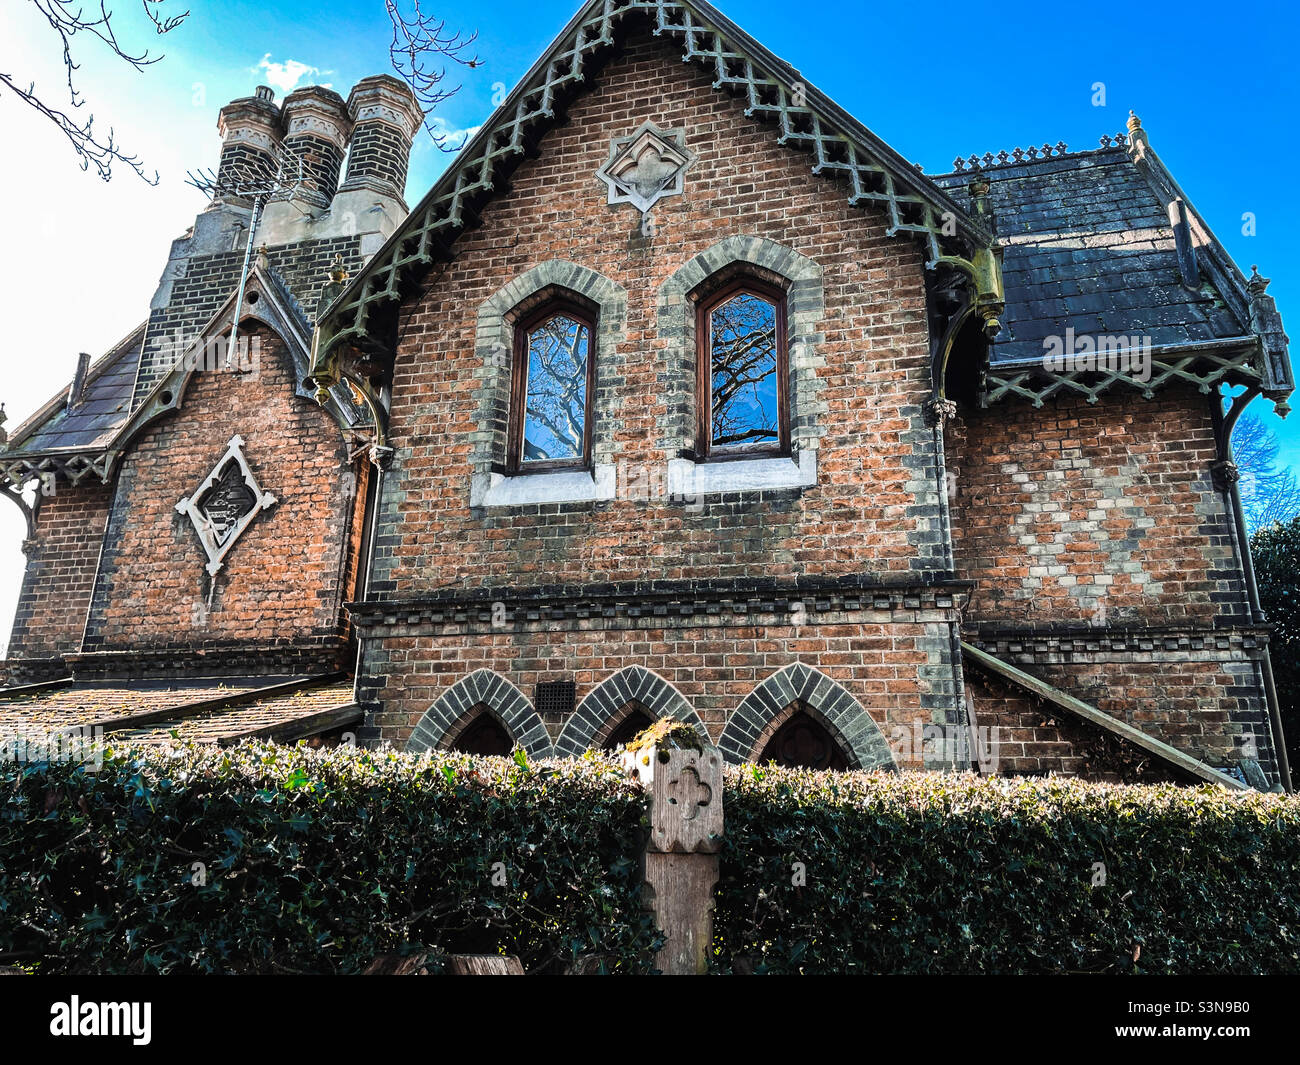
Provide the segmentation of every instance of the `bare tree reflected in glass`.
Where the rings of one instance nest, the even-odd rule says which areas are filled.
[[[586,325],[566,315],[556,314],[527,332],[528,368],[525,423],[523,429],[522,462],[579,459],[584,458],[586,429],[588,364],[590,353],[590,331]]]

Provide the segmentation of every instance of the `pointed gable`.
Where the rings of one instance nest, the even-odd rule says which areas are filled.
[[[460,154],[453,165],[328,310],[320,323],[311,372],[326,384],[339,379],[338,348],[344,344],[387,352],[393,305],[411,291],[416,280],[435,261],[446,258],[459,235],[474,225],[485,204],[500,192],[517,163],[535,151],[540,138],[562,118],[567,103],[588,86],[604,62],[630,33],[645,33],[672,43],[685,61],[699,64],[713,75],[713,89],[743,96],[748,116],[771,127],[779,143],[810,154],[813,173],[843,179],[850,204],[877,207],[887,212],[889,235],[908,234],[924,242],[929,262],[962,262],[976,250],[992,248],[993,236],[934,184],[866,128],[704,0],[589,0]]]

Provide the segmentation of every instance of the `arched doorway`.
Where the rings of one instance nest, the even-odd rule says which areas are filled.
[[[474,755],[509,756],[514,746],[513,740],[509,733],[494,715],[485,709],[481,709],[467,724],[450,746],[451,750]]]
[[[808,768],[818,770],[847,770],[848,762],[843,750],[824,726],[804,710],[797,710],[778,729],[764,747],[757,760],[760,764],[770,761],[787,768]]]

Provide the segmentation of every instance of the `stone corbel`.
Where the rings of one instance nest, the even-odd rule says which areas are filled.
[[[972,291],[971,309],[981,318],[984,335],[991,341],[1001,330],[1001,316],[1005,308],[1005,298],[1001,266],[1002,250],[1000,244],[990,248],[978,248],[970,259],[954,256],[940,256],[932,262],[930,266],[947,265],[958,270],[966,276]]]

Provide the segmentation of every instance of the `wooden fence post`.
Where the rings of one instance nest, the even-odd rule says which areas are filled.
[[[649,790],[651,830],[644,857],[645,877],[643,900],[667,938],[657,960],[661,971],[669,975],[705,974],[713,940],[714,891],[719,877],[719,853],[723,839],[722,758],[717,750],[708,746],[701,751],[650,746],[626,753],[623,760],[630,774]]]

